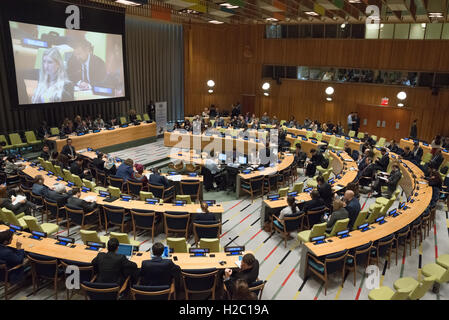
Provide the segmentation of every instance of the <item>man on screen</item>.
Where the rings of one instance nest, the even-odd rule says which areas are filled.
[[[106,66],[104,61],[93,53],[93,47],[91,43],[84,38],[75,38],[71,45],[74,50],[72,57],[68,60],[67,72],[70,80],[81,90],[91,90],[93,86],[104,81],[106,74]]]

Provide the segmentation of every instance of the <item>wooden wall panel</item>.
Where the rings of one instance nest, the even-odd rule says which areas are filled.
[[[346,126],[347,113],[357,110],[357,104],[379,104],[382,97],[389,97],[392,105],[397,105],[396,93],[403,90],[407,92],[406,106],[411,109],[411,119],[418,119],[418,135],[424,139],[430,140],[437,134],[449,135],[449,126],[446,119],[449,115],[449,90],[440,90],[439,95],[433,96],[429,88],[407,88],[366,84],[331,84],[335,88],[334,101],[326,103],[324,90],[329,84],[317,82],[282,79],[281,86],[271,81],[270,97],[264,97],[261,88],[263,80],[261,76],[262,64],[346,67],[422,71],[449,71],[449,40],[389,40],[331,39],[322,40],[312,39],[264,39],[264,26],[231,26],[227,25],[213,26],[201,24],[185,26],[185,115],[192,115],[213,104],[218,105],[220,109],[230,109],[231,104],[240,100],[242,94],[255,94],[255,112],[259,116],[266,112],[281,119],[287,119],[292,115],[302,122],[306,118],[335,122],[340,121]],[[208,94],[206,83],[210,78],[216,82],[213,95]]]

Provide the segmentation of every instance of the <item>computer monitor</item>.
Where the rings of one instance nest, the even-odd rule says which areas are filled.
[[[218,159],[223,162],[225,162],[227,158],[226,154],[225,153],[221,153],[218,155]]]
[[[132,245],[124,244],[119,244],[117,252],[119,254],[125,255],[127,257],[131,257],[132,255],[133,250],[133,246]]]
[[[238,159],[239,164],[243,165],[246,164],[247,164],[247,160],[246,156],[239,156]]]

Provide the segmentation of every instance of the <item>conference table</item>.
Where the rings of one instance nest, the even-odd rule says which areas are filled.
[[[332,186],[334,192],[340,191],[355,179],[358,171],[357,164],[345,151],[336,152],[330,151],[329,152],[333,159],[330,165],[333,169],[333,172],[335,176],[335,182]],[[269,213],[280,210],[288,206],[286,197],[282,197],[277,200],[263,200],[260,215],[261,227],[263,228],[265,222],[269,216]],[[302,202],[311,200],[310,193],[308,192],[303,192],[298,194],[295,198],[297,202]]]
[[[61,139],[58,137],[50,137],[45,140],[53,145],[56,150],[60,153],[66,142],[67,138],[72,138],[72,146],[74,146],[76,150],[81,150],[89,148],[96,149],[112,146],[132,141],[156,136],[156,123],[152,123],[140,123],[140,125],[133,125],[131,124],[126,127],[115,126],[113,130],[104,129],[96,133],[90,133],[79,136],[75,134],[73,135],[68,135],[65,139]]]
[[[325,239],[325,242],[321,244],[315,244],[311,242],[303,243],[300,260],[299,273],[302,279],[305,279],[307,267],[307,253],[309,252],[318,257],[321,257],[344,250],[348,250],[365,244],[371,241],[376,241],[400,230],[415,221],[425,210],[429,206],[432,196],[432,189],[424,178],[423,172],[415,165],[409,161],[404,160],[400,160],[399,165],[403,176],[399,183],[407,197],[412,196],[414,203],[408,202],[407,205],[408,209],[404,210],[398,209],[399,215],[395,217],[391,216],[385,216],[385,223],[381,224],[376,223],[371,225],[369,230],[363,232],[359,230],[350,231],[350,236],[345,238],[333,237]],[[398,156],[390,152],[390,161],[398,161]]]
[[[318,151],[321,147],[326,145],[325,143],[312,139],[305,138],[299,137],[300,138],[294,137],[292,137],[291,134],[287,134],[286,137],[286,141],[290,142],[291,146],[291,147],[295,147],[297,142],[301,144],[301,150],[306,153],[309,158],[311,157],[311,150],[314,149]]]
[[[248,154],[250,151],[255,152],[258,150],[265,148],[265,144],[257,139],[255,138],[250,138],[246,140],[242,138],[235,138],[231,136],[222,137],[221,135],[214,135],[205,133],[197,135],[190,132],[183,132],[177,131],[169,132],[165,131],[164,134],[164,146],[169,147],[173,147],[179,149],[194,149],[208,152],[213,151],[223,152],[230,150],[235,150],[243,154]]]
[[[320,132],[309,129],[286,128],[287,132],[296,136],[305,136],[310,135],[310,137],[316,137],[317,133],[321,133],[322,137],[322,141],[324,141],[329,142],[334,135],[336,139],[335,141],[335,145],[339,145],[338,144],[340,140],[344,140],[348,145],[351,150],[355,150],[360,152],[362,144],[363,144],[359,139],[355,138],[353,138],[337,135],[325,132]],[[297,137],[297,139],[301,139],[301,137]]]
[[[120,199],[110,202],[105,201],[105,198],[98,196],[97,193],[91,191],[89,192],[82,192],[81,199],[87,199],[88,200],[93,199],[99,205],[113,206],[123,208],[127,210],[133,209],[148,210],[152,210],[158,213],[162,213],[170,211],[175,212],[187,212],[191,214],[193,219],[196,214],[201,212],[200,204],[184,204],[183,206],[179,206],[172,203],[167,203],[149,204],[144,201],[134,200],[124,201]],[[63,181],[57,181],[57,177],[53,176],[47,176],[45,171],[39,171],[37,167],[33,167],[26,163],[26,168],[22,170],[22,172],[33,178],[39,175],[43,175],[44,179],[44,184],[49,188],[58,183],[63,184],[67,186],[67,182]],[[215,204],[210,206],[209,207],[209,211],[215,215],[221,223],[224,210],[221,204]],[[69,191],[72,188],[66,187]]]
[[[414,146],[414,142],[419,140],[415,140],[407,138],[404,138],[400,140],[399,147],[403,150],[406,146],[410,148],[410,150],[413,150]],[[421,142],[419,142],[420,147],[423,149],[423,155],[431,152],[432,148],[429,144]],[[441,153],[443,157],[445,162],[449,161],[449,150],[443,149],[442,148],[442,153]]]
[[[90,263],[97,256],[99,252],[107,252],[107,248],[102,248],[97,251],[86,249],[89,247],[83,244],[77,243],[73,249],[70,244],[65,246],[57,244],[58,240],[49,237],[38,240],[30,238],[31,234],[22,230],[20,235],[14,234],[12,241],[9,247],[16,248],[17,241],[21,242],[23,248],[26,252],[43,255],[55,258],[84,263]],[[228,255],[224,252],[217,252],[208,254],[204,257],[191,257],[189,253],[173,253],[169,255],[172,260],[176,256],[178,260],[173,262],[178,265],[182,269],[198,269],[215,268],[219,269],[230,268],[236,268],[239,260],[239,255]],[[151,252],[141,251],[135,251],[129,260],[136,263],[138,268],[142,266],[142,261],[151,259]],[[0,232],[10,228],[5,225],[0,225]],[[220,265],[219,261],[225,261],[226,263]],[[250,252],[244,252],[243,255]]]

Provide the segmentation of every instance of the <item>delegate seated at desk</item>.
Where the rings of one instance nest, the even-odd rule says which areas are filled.
[[[181,270],[179,266],[173,263],[172,259],[163,259],[162,255],[164,251],[164,246],[161,242],[156,242],[152,247],[152,259],[142,261],[140,273],[140,285],[149,286],[160,286],[171,285],[172,281],[179,276]]]
[[[61,153],[69,158],[69,160],[74,160],[76,156],[76,152],[75,147],[72,146],[72,139],[68,138],[66,141],[66,145],[62,148]]]
[[[165,187],[163,188],[168,188],[169,186],[170,185],[168,180],[165,176],[161,176],[158,168],[153,168],[152,171],[153,172],[150,176],[148,182],[149,184],[156,185],[161,185]]]

